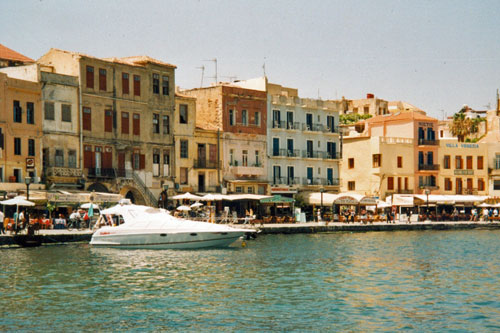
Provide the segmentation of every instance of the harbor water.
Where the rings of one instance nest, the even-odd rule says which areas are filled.
[[[86,244],[56,245],[36,248],[0,249],[0,331],[241,331],[384,331],[405,330],[428,331],[500,331],[500,230],[463,230],[459,231],[420,231],[279,235],[266,235],[249,242],[246,247],[202,250],[133,250],[92,248]]]

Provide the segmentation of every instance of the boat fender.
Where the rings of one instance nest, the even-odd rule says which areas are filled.
[[[246,242],[244,241],[242,241],[241,245],[243,248],[246,247]]]

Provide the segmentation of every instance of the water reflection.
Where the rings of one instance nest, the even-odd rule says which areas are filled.
[[[435,232],[345,233],[310,235],[265,236],[249,243],[249,247],[224,250],[215,249],[198,251],[161,250],[133,250],[94,248],[84,245],[49,246],[33,249],[1,250],[0,303],[4,316],[0,324],[0,330],[39,330],[49,326],[56,331],[77,330],[259,330],[354,330],[359,331],[413,329],[424,330],[499,330],[500,264],[493,258],[500,248],[499,231],[462,231],[457,232]]]

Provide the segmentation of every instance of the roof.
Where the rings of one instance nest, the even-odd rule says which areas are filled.
[[[78,52],[64,50],[55,48],[51,48],[51,51],[55,51],[62,52],[73,55],[110,62],[125,64],[135,66],[143,66],[148,63],[149,63],[176,68],[176,66],[156,59],[154,59],[148,56],[136,56],[117,58],[118,57],[104,58],[100,58],[86,54]]]
[[[430,117],[425,114],[421,112],[415,111],[409,111],[407,112],[403,112],[392,114],[375,116],[375,117],[367,119],[365,123],[371,124],[382,123],[392,121],[411,121],[415,120],[422,121],[437,121],[437,119]]]
[[[23,55],[1,44],[0,45],[0,59],[4,59],[14,61],[24,62],[31,63],[35,62],[34,60]]]

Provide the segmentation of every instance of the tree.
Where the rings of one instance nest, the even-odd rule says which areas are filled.
[[[359,120],[363,120],[368,119],[372,117],[372,115],[368,114],[363,114],[352,113],[348,114],[340,115],[340,123],[346,125],[350,125],[355,123],[359,121]]]
[[[472,134],[477,133],[478,129],[478,121],[473,121],[469,118],[466,118],[465,113],[465,108],[463,108],[453,116],[453,122],[449,126],[449,130],[452,135],[457,137],[459,142],[464,142],[466,137]]]

